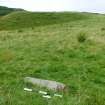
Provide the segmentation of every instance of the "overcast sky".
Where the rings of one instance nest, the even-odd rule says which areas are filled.
[[[75,11],[90,12],[105,13],[105,0],[0,0],[0,5],[2,6],[6,6],[18,8],[22,8],[30,11]]]

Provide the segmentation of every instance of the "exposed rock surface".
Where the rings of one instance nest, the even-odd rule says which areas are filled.
[[[35,85],[42,86],[40,87],[45,87],[52,90],[58,91],[62,91],[66,88],[65,84],[54,81],[46,80],[35,78],[29,77],[25,77],[24,80],[26,82],[31,83]]]

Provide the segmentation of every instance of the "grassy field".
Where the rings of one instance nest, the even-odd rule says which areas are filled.
[[[0,18],[0,105],[105,105],[105,15],[94,14],[86,13],[38,13],[18,12],[14,12],[16,13],[9,14],[5,16]],[[29,76],[53,80],[64,83],[68,86],[68,92],[64,93],[62,99],[57,98],[53,98],[48,100],[43,98],[37,93],[26,92],[22,89],[27,86],[23,81],[23,77]]]

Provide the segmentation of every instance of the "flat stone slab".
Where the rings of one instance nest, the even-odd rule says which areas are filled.
[[[58,82],[54,81],[46,80],[35,78],[29,77],[25,77],[24,80],[26,82],[31,83],[35,85],[42,86],[40,87],[45,87],[51,90],[57,91],[61,91],[65,90],[66,86],[65,84]]]

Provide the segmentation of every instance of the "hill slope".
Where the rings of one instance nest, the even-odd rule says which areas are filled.
[[[38,13],[24,12],[20,11],[22,12],[14,12],[5,16],[1,18],[0,23],[0,30],[5,30],[6,28],[6,30],[26,28],[41,26],[48,25],[57,24],[61,24],[65,22],[76,21],[85,20],[89,18],[89,16],[87,14],[83,13]]]
[[[31,13],[17,12],[4,16],[0,26],[2,31],[0,31],[0,105],[105,105],[105,15],[90,14],[84,13],[35,13],[37,14]],[[29,92],[23,91],[24,87],[28,87],[35,88],[31,84],[27,84],[23,82],[23,77],[29,76],[46,79],[53,80],[67,84],[68,88],[67,92],[61,93],[59,94],[63,94],[63,98],[54,97],[50,99],[45,99],[37,93],[33,92]],[[55,92],[50,91],[51,95]]]
[[[8,7],[0,6],[0,16],[6,15],[12,12],[17,11],[24,11],[21,9],[9,8]]]

